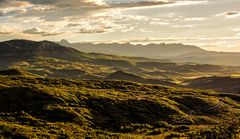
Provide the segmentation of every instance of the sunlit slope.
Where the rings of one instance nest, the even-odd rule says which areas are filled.
[[[29,138],[124,138],[168,138],[177,137],[200,138],[214,138],[218,137],[225,138],[235,138],[239,128],[240,100],[240,96],[199,90],[187,89],[153,85],[140,84],[132,82],[120,81],[113,81],[87,80],[83,81],[60,79],[51,79],[39,77],[20,71],[12,70],[6,74],[2,73],[0,76],[0,133],[1,137]]]

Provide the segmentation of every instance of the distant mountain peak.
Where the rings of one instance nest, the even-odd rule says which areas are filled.
[[[117,71],[111,74],[106,77],[107,79],[111,79],[124,80],[128,80],[139,81],[143,80],[143,78],[139,76],[132,73],[127,72],[123,71]]]
[[[69,44],[71,42],[67,41],[69,40],[63,39],[60,41],[61,42],[59,43],[64,45],[65,44]]]

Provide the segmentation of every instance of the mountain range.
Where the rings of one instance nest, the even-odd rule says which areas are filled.
[[[139,44],[135,45],[128,43],[122,43],[124,44],[116,43],[101,43],[97,44],[89,43],[70,43],[65,40],[63,40],[58,43],[61,44],[61,45],[71,47],[80,51],[91,53],[99,53],[116,55],[136,57],[143,57],[157,59],[165,59],[170,60],[174,62],[180,62],[184,63],[188,62],[202,64],[225,65],[240,66],[240,62],[239,61],[240,57],[240,53],[228,52],[222,52],[208,51],[192,45],[185,45],[180,43],[168,44],[164,43],[156,44],[151,44],[143,45]]]

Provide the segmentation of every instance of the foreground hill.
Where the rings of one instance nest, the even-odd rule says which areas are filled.
[[[205,65],[190,63],[183,63],[181,64],[172,62],[167,60],[151,59],[139,57],[127,57],[94,53],[86,53],[48,41],[40,41],[40,42],[25,40],[12,40],[4,42],[0,42],[0,69],[18,68],[42,76],[52,78],[60,78],[83,79],[105,79],[115,72],[122,71],[125,73],[130,73],[139,76],[139,79],[135,80],[129,76],[123,80],[139,81],[144,79],[144,83],[164,84],[166,80],[168,85],[178,83],[189,78],[190,79],[203,76],[230,76],[233,74],[240,74],[240,67],[227,66]],[[115,79],[120,79],[119,77]]]
[[[194,88],[205,89],[211,89],[216,91],[223,92],[233,93],[240,94],[240,78],[232,77],[220,77],[215,76],[211,77],[203,77],[188,81],[188,87]]]
[[[33,59],[33,58],[41,56],[42,57],[48,57],[60,59],[65,60],[82,60],[87,57],[86,56],[78,51],[74,49],[58,45],[58,44],[47,41],[35,42],[36,41],[22,40],[10,40],[12,41],[0,42],[0,53],[1,63],[8,60],[10,61],[14,61],[22,59]]]
[[[52,79],[39,77],[16,70],[0,72],[0,134],[1,138],[137,138],[185,138],[226,138],[230,139],[239,137],[239,133],[240,95],[224,94],[213,92],[153,85],[140,84],[132,82],[118,81],[113,81],[87,80],[83,81],[60,79]]]
[[[107,44],[101,43],[103,44],[81,43],[70,43],[65,40],[63,40],[58,44],[71,47],[80,51],[86,52],[91,53],[89,52],[101,53],[118,55],[127,56],[144,57],[158,59],[168,59],[175,62],[190,62],[202,64],[225,65],[240,66],[239,60],[240,58],[240,53],[221,52],[207,51],[200,48],[196,46],[191,45],[177,44],[167,44],[163,43],[159,44],[137,45],[133,45],[129,43],[121,44],[115,43]]]

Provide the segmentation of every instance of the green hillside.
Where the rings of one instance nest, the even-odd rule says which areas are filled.
[[[235,138],[239,137],[239,133],[240,123],[239,119],[240,111],[240,95],[226,94],[207,91],[178,88],[154,85],[149,85],[123,81],[80,80],[54,79],[44,78],[21,71],[17,70],[0,72],[0,137],[13,138],[138,138],[171,138],[175,137],[180,138]]]

